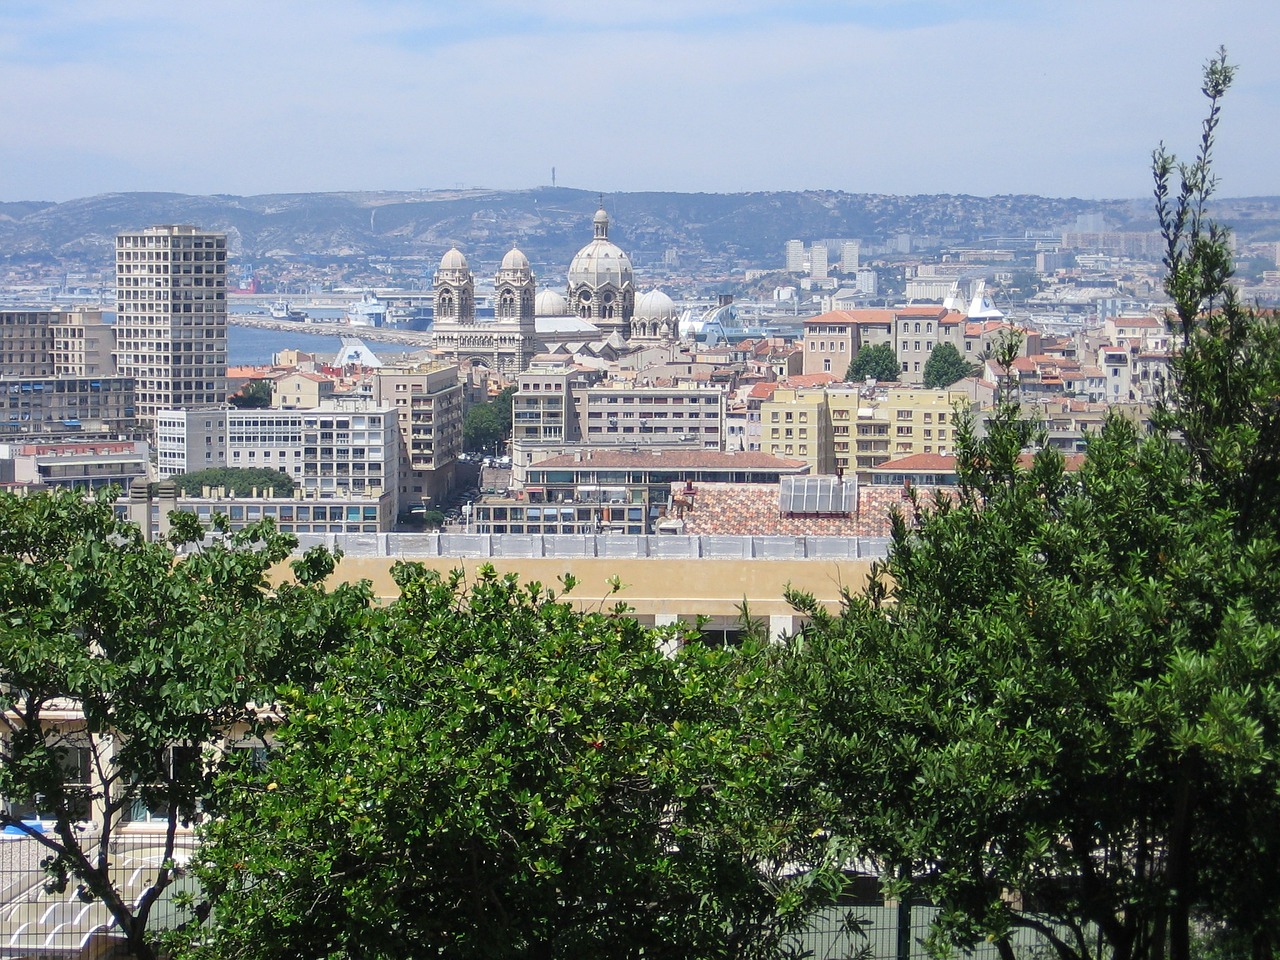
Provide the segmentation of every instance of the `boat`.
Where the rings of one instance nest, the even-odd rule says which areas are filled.
[[[293,307],[287,300],[281,299],[271,303],[269,312],[272,319],[302,322],[309,319],[306,313]]]
[[[352,326],[382,327],[386,322],[387,307],[374,295],[366,290],[360,300],[354,303],[347,309],[346,316],[347,322]]]

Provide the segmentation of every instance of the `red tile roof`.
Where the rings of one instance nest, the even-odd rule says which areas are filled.
[[[956,458],[952,455],[926,454],[916,454],[883,462],[879,466],[871,468],[871,472],[912,472],[949,473],[954,472]]]
[[[856,324],[861,323],[892,323],[894,311],[874,309],[862,309],[858,310],[836,310],[803,320],[804,326],[838,323]]]
[[[793,388],[803,388],[823,386],[833,383],[840,382],[842,378],[834,374],[824,372],[804,375],[795,375],[785,378],[782,385]]]

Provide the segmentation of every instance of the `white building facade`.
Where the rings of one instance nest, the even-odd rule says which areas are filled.
[[[205,408],[227,402],[226,236],[187,225],[162,225],[116,236],[117,321],[115,325],[118,372],[135,379],[138,415],[147,422],[161,410]]]

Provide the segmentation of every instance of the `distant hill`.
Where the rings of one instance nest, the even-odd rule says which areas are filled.
[[[455,244],[476,264],[495,261],[516,242],[535,263],[564,265],[589,238],[599,194],[562,187],[515,191],[473,189],[447,191],[284,194],[247,197],[143,193],[108,194],[59,203],[25,202],[0,203],[0,257],[10,261],[71,261],[109,265],[116,232],[161,223],[188,223],[227,232],[234,257],[253,260],[341,260],[374,257],[438,257]],[[1025,230],[1070,229],[1079,214],[1102,213],[1113,229],[1151,230],[1154,226],[1148,201],[1092,201],[1021,196],[885,196],[826,191],[740,193],[736,194],[622,193],[604,197],[612,220],[611,238],[634,255],[654,257],[673,247],[684,257],[706,257],[762,265],[780,264],[785,240],[849,237],[873,242],[903,233],[958,242],[993,236],[1021,236]],[[1280,200],[1221,201],[1251,231],[1280,236]]]

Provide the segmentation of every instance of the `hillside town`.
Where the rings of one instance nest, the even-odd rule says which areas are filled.
[[[379,356],[377,338],[411,325],[385,309],[323,325],[345,336],[337,356],[282,349],[268,366],[228,364],[228,324],[261,322],[263,296],[236,289],[226,236],[191,226],[160,226],[118,236],[113,297],[94,303],[6,303],[0,313],[0,389],[8,399],[0,421],[0,482],[23,489],[119,486],[127,498],[176,489],[164,483],[210,469],[264,468],[289,477],[288,489],[233,490],[215,483],[168,497],[205,521],[221,513],[235,526],[270,517],[287,533],[332,535],[419,530],[428,525],[488,535],[886,536],[890,514],[911,492],[953,485],[956,418],[971,416],[979,429],[1001,390],[1013,390],[1053,447],[1073,455],[1113,412],[1143,424],[1166,383],[1171,344],[1158,284],[1160,249],[1153,236],[1084,230],[916,257],[898,297],[882,291],[883,251],[854,239],[787,241],[778,269],[746,272],[768,295],[677,299],[642,274],[610,236],[611,217],[601,206],[562,282],[536,276],[527,256],[513,245],[492,275],[478,274],[456,246],[444,252],[414,310],[421,350]],[[463,440],[469,410],[498,405],[509,429],[471,445]],[[277,329],[308,330],[304,310],[272,310]],[[1015,271],[1029,294],[1015,304],[1006,296]],[[891,365],[860,374],[859,361],[878,353]],[[1015,343],[1017,359],[1002,365],[1001,345]],[[392,289],[360,303],[398,302]],[[951,363],[930,376],[930,359],[943,355]],[[1082,217],[1076,228],[1106,226]]]

